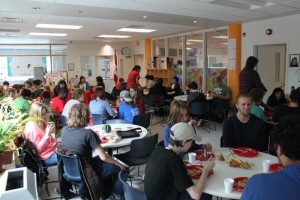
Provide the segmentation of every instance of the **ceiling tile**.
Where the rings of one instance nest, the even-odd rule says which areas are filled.
[[[290,1],[282,3],[282,5],[289,6],[295,8],[300,8],[300,1],[298,0],[294,1]]]
[[[246,10],[244,9],[236,8],[225,6],[217,5],[208,3],[195,7],[194,7],[191,9],[205,12],[211,12],[223,14],[232,14],[234,12],[242,12]]]
[[[132,2],[134,3],[130,3],[120,9],[123,9],[133,10],[142,11],[153,12],[160,13],[172,13],[178,10],[178,8],[170,6],[162,6],[153,4],[145,3],[140,3]]]
[[[279,14],[287,13],[299,10],[296,8],[290,7],[279,5],[271,5],[266,7],[255,9],[255,11],[268,12],[266,13]]]
[[[95,0],[97,1],[93,0],[56,0],[56,3],[59,4],[80,5],[83,6],[103,7],[110,8],[120,8],[131,2],[133,2],[133,0]]]

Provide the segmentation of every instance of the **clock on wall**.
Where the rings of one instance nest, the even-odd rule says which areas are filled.
[[[123,47],[121,50],[121,54],[124,55],[130,55],[130,49],[127,47]]]

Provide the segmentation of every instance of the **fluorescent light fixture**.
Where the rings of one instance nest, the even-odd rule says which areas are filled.
[[[42,36],[65,36],[69,34],[59,33],[44,33],[32,32],[30,33],[29,34],[29,35]]]
[[[96,37],[107,38],[128,38],[132,36],[122,35],[100,35]]]
[[[46,28],[61,29],[79,29],[83,27],[81,26],[71,25],[67,25],[51,24],[38,24],[34,27],[41,28]]]
[[[228,45],[228,43],[222,43],[220,44],[227,45]]]
[[[203,42],[203,40],[189,39],[186,41],[191,42],[199,43]]]
[[[0,33],[0,37],[17,37],[17,34],[5,33]]]
[[[137,32],[144,33],[148,33],[156,31],[156,30],[149,29],[145,29],[133,28],[122,28],[116,31],[129,32]]]
[[[186,50],[192,50],[192,48],[186,48]]]
[[[222,35],[218,36],[213,36],[213,38],[220,39],[228,39],[228,36]]]

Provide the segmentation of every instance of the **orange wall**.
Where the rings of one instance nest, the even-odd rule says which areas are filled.
[[[148,68],[148,60],[151,59],[151,39],[145,39],[145,66],[144,64],[145,68]]]
[[[236,39],[236,46],[235,65],[235,69],[232,69],[228,70],[228,85],[230,89],[231,93],[231,102],[233,103],[235,99],[239,92],[239,74],[241,70],[241,39],[242,25],[240,24],[230,24],[229,27],[229,39]]]

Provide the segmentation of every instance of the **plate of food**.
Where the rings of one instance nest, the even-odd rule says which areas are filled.
[[[199,179],[201,175],[203,168],[203,166],[199,165],[186,165],[185,167],[187,171],[188,176],[192,179]],[[209,176],[213,174],[213,171],[211,170],[208,175]]]
[[[249,178],[250,177],[237,177],[232,180],[234,180],[233,187],[234,190],[239,192],[243,192],[244,187],[245,187],[247,182]]]
[[[254,149],[246,147],[241,147],[237,148],[232,148],[230,149],[231,153],[232,153],[239,156],[244,157],[256,157],[258,155],[258,151]]]
[[[244,169],[248,169],[252,167],[254,165],[250,163],[249,162],[240,160],[240,159],[229,154],[227,157],[226,161],[230,167],[239,167]]]
[[[196,155],[196,160],[205,161],[206,161],[210,158],[212,157],[213,159],[215,156],[215,154],[211,152],[206,152],[206,156],[205,153],[205,151],[203,150],[197,150],[195,151]]]
[[[270,165],[269,168],[269,172],[279,172],[283,167],[281,163],[274,163]]]

